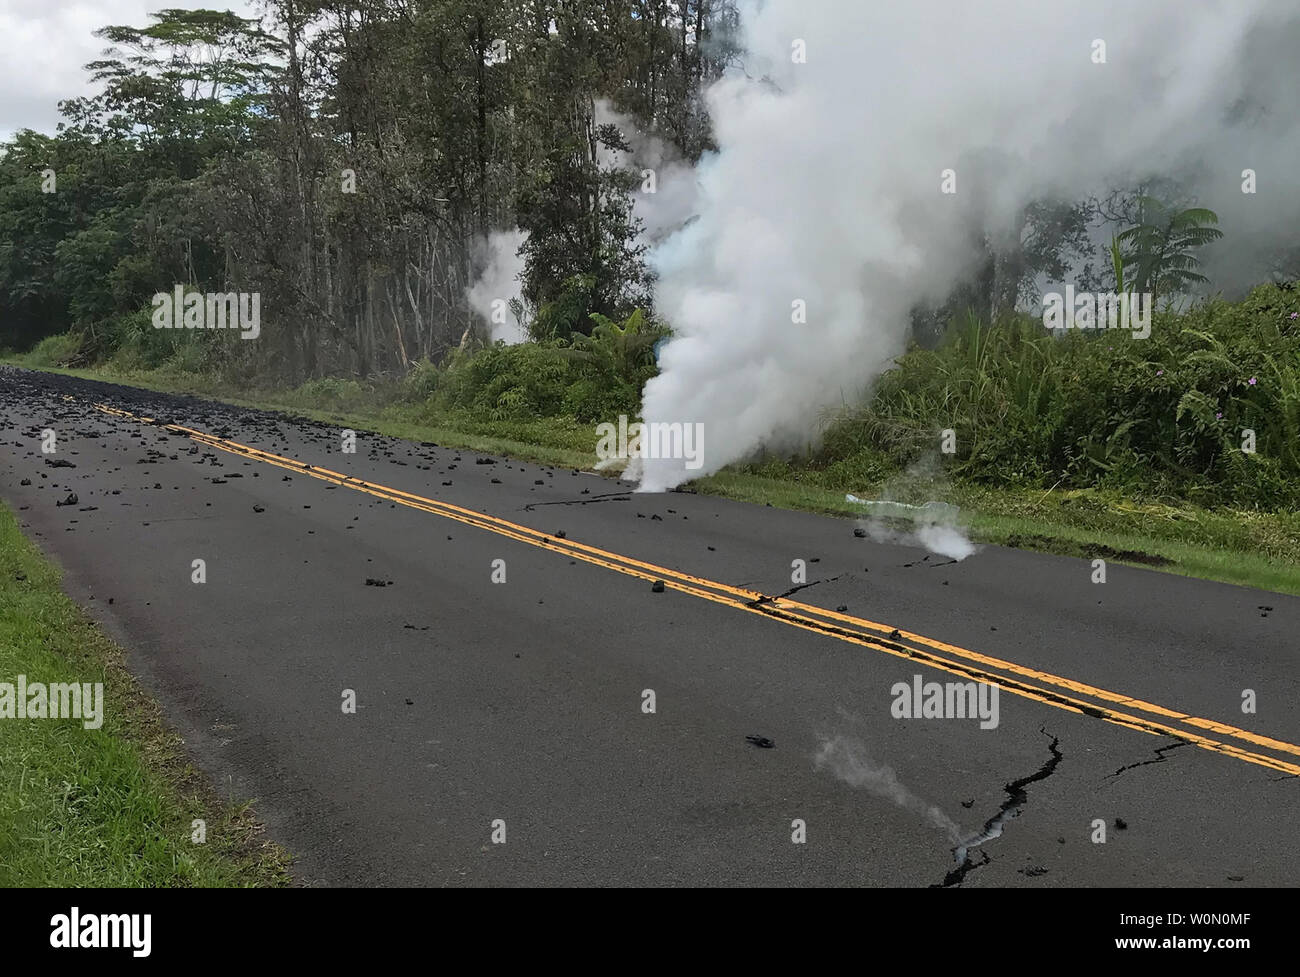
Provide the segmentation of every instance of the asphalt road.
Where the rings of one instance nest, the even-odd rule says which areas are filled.
[[[356,453],[341,452],[341,428],[228,406],[0,367],[0,493],[44,551],[66,568],[65,587],[129,652],[129,662],[222,792],[253,798],[271,836],[297,854],[296,875],[308,885],[502,885],[1293,886],[1300,864],[1296,807],[1300,761],[1299,599],[1111,564],[1099,585],[1088,562],[985,546],[961,563],[855,535],[852,522],[686,494],[639,495],[604,477],[357,432]],[[978,718],[896,718],[895,683],[997,682],[998,725],[983,729]],[[808,585],[792,591],[792,560],[806,560]],[[56,453],[40,450],[45,428],[57,433]],[[206,583],[193,583],[193,560],[206,561]],[[1244,690],[1254,691],[1257,711],[1242,712]]]

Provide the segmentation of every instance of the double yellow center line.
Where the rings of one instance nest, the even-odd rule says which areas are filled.
[[[556,536],[509,521],[291,459],[176,424],[166,424],[102,404],[94,404],[95,410],[166,429],[208,446],[410,507],[633,577],[662,583],[667,588],[871,649],[972,680],[993,683],[1009,693],[1062,709],[1154,735],[1171,736],[1205,749],[1289,774],[1300,775],[1300,763],[1256,752],[1240,744],[1300,758],[1300,746],[1007,661],[882,624],[781,597],[775,597],[699,577]]]

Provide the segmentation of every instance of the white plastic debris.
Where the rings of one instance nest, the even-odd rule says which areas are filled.
[[[959,513],[959,507],[943,502],[929,501],[921,505],[915,505],[887,500],[865,500],[848,493],[845,498],[848,503],[868,507],[873,515],[903,518],[930,523],[949,523],[955,521]]]

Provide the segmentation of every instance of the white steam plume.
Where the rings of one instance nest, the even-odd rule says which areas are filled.
[[[847,495],[847,502],[862,506],[864,517],[858,524],[874,542],[923,547],[929,552],[960,562],[977,551],[976,545],[969,539],[959,521],[959,508],[939,501],[946,493],[946,477],[936,454],[930,454],[913,463],[904,474],[891,480],[877,490],[878,499],[866,500]],[[906,502],[900,497],[929,497],[924,505]]]
[[[824,740],[814,762],[817,769],[828,769],[833,775],[854,787],[864,789],[922,817],[932,825],[945,833],[953,844],[959,844],[963,836],[962,830],[938,807],[928,803],[915,795],[899,782],[895,773],[890,767],[875,762],[867,754],[865,745],[857,739],[840,735]]]
[[[517,320],[511,307],[514,302],[520,299],[522,286],[519,277],[524,269],[525,260],[517,253],[527,237],[527,232],[516,229],[490,232],[485,243],[486,263],[482,274],[466,292],[466,299],[471,308],[489,325],[492,342],[501,340],[509,344],[519,343],[528,338],[523,325]]]
[[[1295,41],[1300,15],[1294,0],[982,0],[909,0],[900,4],[870,0],[754,0],[744,3],[741,42],[748,52],[746,70],[724,78],[707,93],[719,153],[700,164],[699,219],[670,237],[654,254],[657,309],[676,331],[643,395],[645,422],[702,423],[707,437],[703,471],[670,459],[645,459],[640,489],[658,492],[766,449],[802,449],[814,438],[820,412],[857,396],[902,351],[912,307],[941,300],[967,269],[979,231],[997,239],[1027,203],[1049,194],[1077,200],[1127,178],[1199,169],[1200,181],[1280,227],[1295,214],[1297,115],[1292,107],[1300,66],[1293,49],[1265,68],[1256,61],[1271,36]],[[1241,171],[1249,166],[1270,174],[1271,188],[1250,199],[1240,196]],[[1264,121],[1243,132],[1241,105],[1262,105],[1253,116]],[[956,170],[956,194],[941,194],[941,171]],[[792,323],[792,302],[806,302],[807,324]],[[1105,64],[1093,61],[1096,40],[1105,41]],[[806,44],[805,64],[791,57]]]
[[[632,192],[634,216],[642,222],[638,242],[654,245],[681,227],[696,212],[698,193],[698,184],[694,168],[678,154],[674,147],[655,136],[642,132],[631,118],[616,112],[607,100],[595,101],[594,121],[597,125],[610,124],[617,125],[631,151],[626,153],[602,148],[601,161],[605,167],[629,167],[642,175],[641,185]],[[648,171],[653,185],[647,190],[645,175]]]
[[[976,552],[977,548],[959,526],[937,522],[921,522],[912,530],[902,531],[880,519],[870,519],[859,522],[859,526],[865,530],[873,542],[910,546],[919,546],[932,553],[960,562]]]

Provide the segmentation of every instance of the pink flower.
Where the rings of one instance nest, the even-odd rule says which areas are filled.
[[[1163,370],[1158,370],[1156,376],[1162,376],[1164,372]]]
[[[1300,318],[1300,313],[1294,312],[1288,317],[1293,320],[1298,318],[1299,316]]]
[[[1223,415],[1222,414],[1221,412],[1216,412],[1216,419],[1221,419]]]
[[[1257,382],[1257,378],[1255,377],[1251,377],[1248,382],[1249,385],[1255,385]]]

